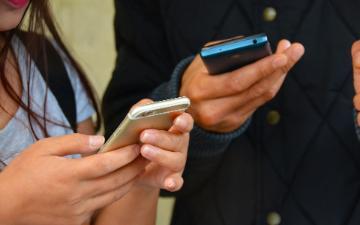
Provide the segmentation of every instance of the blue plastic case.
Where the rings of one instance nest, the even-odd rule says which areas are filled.
[[[249,36],[245,37],[235,38],[211,45],[203,47],[200,53],[200,55],[206,66],[210,74],[221,74],[227,72],[229,72],[249,64],[272,54],[271,47],[266,34],[256,34],[258,35]]]

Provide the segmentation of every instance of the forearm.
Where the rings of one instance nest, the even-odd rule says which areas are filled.
[[[131,225],[154,225],[156,221],[156,212],[159,193],[159,189],[147,189],[140,187],[134,187],[129,193],[120,200],[105,208],[99,213],[94,224],[97,225],[124,225],[122,224]]]

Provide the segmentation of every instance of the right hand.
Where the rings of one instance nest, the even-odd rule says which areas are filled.
[[[11,162],[0,175],[0,220],[0,224],[20,225],[24,224],[43,225],[47,224],[58,225],[76,225],[88,222],[94,211],[112,203],[126,194],[145,168],[147,162],[142,157],[138,157],[140,150],[139,146],[135,145],[102,154],[95,154],[85,158],[73,159],[64,158],[63,156],[74,154],[84,154],[94,152],[104,143],[104,138],[100,136],[91,136],[75,134],[59,137],[55,137],[41,140],[30,146]]]
[[[189,112],[193,117],[197,125],[207,130],[220,133],[233,131],[240,127],[258,108],[270,100],[276,95],[289,71],[300,59],[304,53],[304,47],[298,43],[291,44],[288,40],[282,40],[279,44],[276,53],[247,66],[245,66],[234,71],[215,76],[210,75],[201,59],[198,55],[184,73],[180,91],[180,96],[186,96],[190,98],[192,103]]]

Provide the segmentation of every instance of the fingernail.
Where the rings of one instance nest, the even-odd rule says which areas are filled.
[[[291,55],[291,57],[293,61],[297,61],[303,56],[304,52],[304,51],[303,47],[297,46],[292,50]]]
[[[153,156],[157,154],[157,150],[154,148],[150,146],[146,145],[144,147],[143,145],[142,152],[145,156]]]
[[[99,148],[104,144],[105,140],[106,139],[102,136],[90,136],[89,139],[89,144],[90,148],[95,150]]]
[[[171,190],[175,189],[176,185],[175,181],[172,179],[170,179],[166,181],[166,188]]]
[[[291,42],[287,40],[284,40],[284,46],[285,50],[289,48],[291,46]]]
[[[177,117],[175,121],[175,125],[182,129],[183,130],[187,128],[187,121],[183,118],[180,116],[181,117]]]
[[[281,55],[276,56],[273,61],[272,64],[274,68],[279,68],[285,66],[287,63],[287,57],[285,55],[281,54]]]
[[[155,138],[155,134],[153,134],[153,133],[149,131],[145,131],[140,138],[140,141],[144,143],[150,143],[154,142],[156,137]]]

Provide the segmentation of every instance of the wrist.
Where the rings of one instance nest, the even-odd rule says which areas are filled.
[[[131,192],[141,195],[146,196],[152,196],[156,195],[158,196],[160,192],[160,188],[155,187],[142,184],[137,184],[132,188]]]

